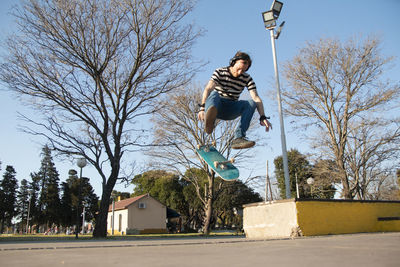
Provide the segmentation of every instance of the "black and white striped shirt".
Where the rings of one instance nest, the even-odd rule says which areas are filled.
[[[211,78],[215,82],[216,86],[215,88],[221,97],[226,98],[233,100],[238,100],[240,95],[246,86],[249,91],[257,89],[255,83],[250,75],[246,73],[244,73],[237,77],[234,77],[229,71],[229,67],[222,67],[224,68],[219,68],[215,70]]]

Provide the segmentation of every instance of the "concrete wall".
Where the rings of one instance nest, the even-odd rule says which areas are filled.
[[[391,202],[387,201],[367,201],[319,200],[301,200],[289,199],[291,200],[277,201],[270,203],[257,203],[244,206],[243,225],[247,237],[253,238],[305,236],[368,232],[400,231],[400,201]]]
[[[294,201],[281,201],[269,204],[267,203],[258,203],[246,205],[243,211],[243,227],[247,237],[252,238],[277,237],[290,236],[292,229],[297,227],[296,212],[296,206]]]

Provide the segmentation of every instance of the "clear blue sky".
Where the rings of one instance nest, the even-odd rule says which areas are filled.
[[[275,92],[274,83],[274,74],[271,45],[269,32],[264,28],[261,13],[269,9],[273,0],[199,0],[196,10],[189,17],[208,31],[197,43],[194,50],[194,56],[210,62],[202,73],[198,73],[196,80],[204,86],[215,68],[227,65],[229,60],[237,50],[248,52],[254,61],[249,73],[254,77],[259,93],[263,99],[267,115],[271,115],[271,121],[274,127],[272,132],[265,134],[260,126],[259,133],[267,138],[267,145],[257,147],[258,157],[247,159],[254,167],[251,175],[265,175],[266,161],[269,161],[271,176],[274,157],[281,156],[280,129],[275,93],[270,93],[271,89]],[[394,68],[384,75],[399,82],[400,64],[400,0],[287,0],[283,0],[284,5],[278,23],[285,20],[286,24],[280,37],[277,41],[277,54],[279,63],[289,60],[309,41],[314,42],[321,38],[337,38],[344,40],[357,35],[366,36],[372,34],[378,35],[383,41],[382,54],[395,57]],[[0,120],[1,124],[0,139],[0,160],[2,164],[1,176],[6,165],[13,165],[17,172],[17,179],[30,179],[29,173],[38,171],[40,164],[41,140],[17,131],[17,110],[29,114],[29,110],[16,101],[11,93],[5,90],[4,85],[0,85]],[[17,0],[1,0],[0,20],[0,40],[3,41],[6,35],[14,29],[13,19],[8,13],[9,9]],[[290,129],[289,118],[285,118],[287,148],[297,148],[303,153],[307,153],[307,145],[297,139],[297,134]],[[97,194],[101,196],[101,181],[93,168],[89,166],[84,169],[84,176],[89,176]],[[62,181],[66,179],[68,170],[76,167],[73,163],[54,160]],[[121,186],[115,188],[120,191],[132,191],[132,187],[126,189]],[[282,88],[286,82],[280,74]]]

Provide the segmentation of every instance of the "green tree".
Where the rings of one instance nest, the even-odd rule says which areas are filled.
[[[135,186],[132,196],[136,196],[148,193],[170,208],[175,210],[183,216],[187,216],[186,202],[184,198],[183,192],[184,184],[182,180],[176,175],[163,170],[151,170],[135,176],[132,181]]]
[[[333,199],[336,191],[336,189],[332,183],[340,183],[340,179],[337,176],[338,170],[334,161],[330,160],[318,160],[312,168],[312,177],[315,183],[307,187],[310,195],[311,195],[311,186],[313,192],[312,197],[316,198],[329,199]]]
[[[59,224],[60,215],[60,211],[61,203],[60,205],[59,182],[59,175],[52,158],[50,149],[47,145],[42,148],[42,155],[41,166],[38,174],[40,177],[42,186],[41,189],[39,201],[41,216],[41,223],[45,223],[49,228],[53,224]]]
[[[229,227],[235,225],[238,229],[242,229],[243,222],[241,217],[238,212],[241,211],[243,205],[256,202],[259,202],[263,200],[261,196],[241,181],[238,180],[233,182],[227,183],[223,183],[221,192],[218,196],[214,204],[215,215],[217,218],[216,222],[223,227]]]
[[[30,189],[30,206],[29,213],[30,215],[29,226],[37,225],[40,223],[41,219],[41,213],[39,203],[41,176],[37,173],[31,173],[30,176],[31,176]]]
[[[20,219],[19,230],[22,232],[26,231],[26,227],[28,212],[30,197],[30,192],[29,183],[26,179],[22,179],[20,185],[17,195],[17,201],[16,205],[18,217]]]
[[[4,173],[3,178],[0,182],[0,218],[1,222],[0,233],[4,233],[4,226],[12,227],[12,218],[17,215],[16,202],[17,191],[18,187],[18,183],[16,177],[16,173],[15,169],[11,166],[7,165]]]
[[[288,160],[291,192],[292,198],[297,197],[296,184],[296,176],[298,185],[299,193],[300,198],[312,198],[333,199],[336,190],[333,184],[336,180],[337,183],[340,180],[331,178],[337,173],[335,162],[327,160],[319,160],[315,165],[311,165],[307,159],[307,157],[295,149],[291,149],[288,153]],[[280,156],[274,159],[275,169],[275,174],[277,178],[280,195],[283,199],[285,196],[285,187],[283,165],[282,157]],[[313,178],[314,183],[310,186],[307,182],[307,178]]]
[[[146,142],[144,135],[138,131],[138,123],[151,113],[159,111],[160,107],[153,101],[180,87],[185,86],[194,74],[198,65],[191,60],[191,48],[200,33],[184,18],[193,9],[194,1],[182,0],[133,0],[121,1],[99,0],[64,1],[40,0],[23,1],[24,6],[16,9],[15,16],[19,27],[6,43],[9,54],[4,58],[5,62],[0,69],[0,79],[44,117],[42,121],[27,119],[26,132],[46,137],[54,150],[67,157],[84,157],[99,173],[103,184],[100,210],[94,232],[95,237],[106,237],[106,229],[109,200],[113,189],[118,179],[123,179],[124,159],[133,148]]]
[[[307,178],[311,177],[311,171],[312,167],[309,162],[306,158],[306,156],[302,154],[296,149],[292,149],[287,153],[288,157],[288,164],[290,181],[289,181],[291,193],[292,198],[296,197],[297,192],[296,189],[296,176],[299,187],[299,194],[300,198],[306,198],[311,196],[305,189],[306,182]],[[281,197],[285,199],[285,183],[284,176],[283,163],[282,156],[279,156],[274,159],[275,171],[275,175],[277,179]]]
[[[74,214],[74,207],[72,203],[72,197],[71,182],[69,181],[65,181],[67,182],[62,182],[61,186],[61,190],[62,196],[60,201],[61,211],[60,217],[61,223],[61,225],[66,226],[71,226],[74,224],[73,221],[75,217],[74,215],[76,214],[76,208]]]
[[[62,221],[63,226],[70,226],[75,225],[76,221],[76,217],[79,198],[80,199],[79,212],[78,210],[80,223],[82,220],[83,204],[85,207],[85,221],[92,221],[99,209],[98,203],[99,199],[90,183],[90,179],[82,176],[82,180],[76,175],[70,175],[62,185],[62,196],[61,201],[62,211],[61,215]],[[80,192],[80,198],[78,197]]]
[[[97,195],[96,195],[92,186],[89,179],[90,178],[82,177],[82,188],[81,192],[82,196],[82,203],[84,203],[85,207],[85,219],[86,221],[90,221],[95,220],[96,214],[98,213],[99,209],[99,199]]]

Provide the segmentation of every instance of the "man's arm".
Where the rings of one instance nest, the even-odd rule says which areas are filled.
[[[203,92],[201,104],[205,104],[206,101],[211,92],[215,89],[215,85],[216,85],[214,81],[212,80],[210,80],[206,86]],[[204,108],[201,108],[200,112],[198,114],[198,118],[203,121],[205,117],[205,115]]]
[[[272,129],[272,125],[265,116],[264,108],[263,103],[261,99],[258,94],[256,89],[252,90],[250,90],[250,95],[255,103],[259,114],[261,119],[260,118],[260,123],[261,125],[266,127],[266,130],[268,133],[269,129]]]

